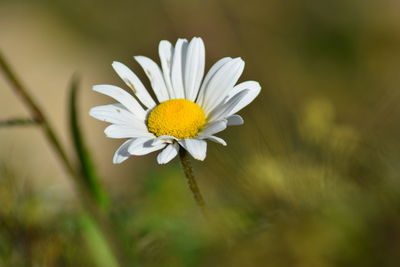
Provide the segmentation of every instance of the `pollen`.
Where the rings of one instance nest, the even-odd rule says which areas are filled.
[[[200,106],[193,102],[185,99],[172,99],[161,103],[152,110],[147,119],[147,124],[148,130],[157,136],[168,135],[173,136],[179,139],[193,138],[193,137],[197,136],[205,124],[206,120],[206,115]]]

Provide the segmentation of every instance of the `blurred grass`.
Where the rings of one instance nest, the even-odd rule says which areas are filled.
[[[90,196],[99,207],[104,208],[108,206],[108,197],[99,180],[96,168],[93,162],[92,156],[87,147],[80,125],[80,121],[78,113],[78,103],[79,83],[80,81],[77,75],[74,75],[71,80],[69,88],[69,100],[68,98],[69,106],[69,118],[71,137],[73,141],[75,154],[78,160],[78,172],[84,186]]]
[[[14,11],[39,9],[49,14],[79,36],[80,45],[103,52],[103,62],[94,64],[91,68],[110,71],[110,77],[89,82],[121,84],[108,66],[113,59],[129,63],[132,55],[141,54],[156,58],[158,40],[180,37],[203,36],[207,50],[207,66],[222,56],[242,56],[247,63],[243,79],[259,80],[263,87],[260,97],[242,113],[246,124],[241,127],[233,127],[220,135],[228,142],[227,148],[210,143],[206,162],[194,162],[199,184],[212,214],[210,221],[205,221],[195,205],[176,161],[167,166],[157,166],[153,154],[145,159],[133,158],[119,168],[102,165],[111,172],[101,181],[107,184],[112,202],[110,209],[113,234],[121,240],[127,267],[139,262],[143,266],[397,266],[400,259],[400,164],[399,88],[400,82],[400,22],[398,18],[399,1],[346,0],[330,1],[301,1],[255,0],[244,3],[236,0],[150,1],[2,1],[0,9],[12,6]],[[101,254],[85,244],[88,238],[98,245],[96,231],[82,232],[82,214],[77,203],[69,199],[57,202],[47,188],[42,189],[32,186],[30,181],[44,177],[23,177],[19,171],[24,162],[16,164],[10,161],[7,149],[0,153],[0,266],[102,266]],[[107,154],[110,162],[113,150],[103,145],[111,142],[98,131],[96,139],[89,139],[88,144],[96,153],[95,158]],[[90,99],[79,112],[83,114],[99,101]],[[143,73],[132,63],[133,67],[146,83]],[[20,36],[20,42],[27,44],[31,41]],[[92,127],[83,127],[86,132],[93,132]],[[113,173],[118,169],[124,169],[122,173]]]

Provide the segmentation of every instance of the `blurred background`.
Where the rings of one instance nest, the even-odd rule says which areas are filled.
[[[400,259],[400,104],[400,2],[396,0],[301,0],[186,0],[118,1],[94,0],[0,0],[0,50],[53,123],[69,155],[73,154],[67,118],[68,85],[73,73],[79,73],[81,78],[79,114],[83,131],[103,185],[110,198],[109,208],[101,213],[108,225],[86,214],[73,180],[67,173],[37,126],[0,127],[0,266],[318,266],[397,266]],[[88,110],[93,106],[110,103],[110,99],[90,91],[93,84],[113,84],[126,88],[111,68],[113,59],[125,63],[138,74],[149,88],[149,83],[131,56],[146,55],[158,61],[158,41],[165,39],[173,42],[180,37],[202,36],[206,44],[207,68],[223,56],[242,57],[247,64],[241,80],[258,80],[263,88],[259,97],[241,113],[245,120],[244,126],[230,128],[219,135],[228,142],[227,148],[210,142],[205,162],[194,162],[197,180],[208,205],[210,218],[205,219],[195,204],[177,160],[165,166],[157,165],[155,154],[132,158],[120,165],[112,165],[112,155],[122,140],[107,139],[102,132],[106,124],[88,117]],[[0,72],[0,120],[30,116]]]

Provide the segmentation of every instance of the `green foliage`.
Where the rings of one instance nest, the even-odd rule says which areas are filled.
[[[88,150],[83,138],[79,123],[78,102],[79,81],[76,75],[71,81],[69,92],[69,120],[70,124],[71,136],[73,141],[75,152],[77,156],[78,160],[78,166],[84,187],[91,195],[96,202],[102,207],[106,207],[108,203],[108,197],[101,184],[99,180],[97,172],[91,156],[89,150]]]
[[[87,214],[82,214],[80,220],[82,236],[86,244],[88,250],[91,255],[91,258],[95,261],[96,266],[101,267],[117,267],[119,266],[116,260],[111,252],[111,249],[108,244],[101,231],[98,227],[95,221]]]
[[[82,60],[87,63],[85,77],[92,84],[91,75],[103,77],[106,63],[116,60],[129,64],[132,55],[144,54],[156,59],[156,46],[160,39],[174,40],[178,37],[202,36],[207,44],[207,67],[222,56],[242,56],[247,62],[243,80],[252,79],[259,80],[263,88],[259,98],[241,113],[245,120],[243,127],[232,127],[220,134],[228,143],[227,148],[209,142],[205,162],[194,162],[194,171],[211,216],[206,220],[197,208],[176,160],[166,166],[157,166],[154,154],[141,158],[134,157],[119,165],[113,165],[109,160],[103,168],[109,196],[103,191],[94,161],[83,137],[79,115],[86,113],[78,107],[78,80],[74,79],[69,90],[69,121],[80,177],[83,187],[102,208],[99,218],[83,212],[81,204],[72,193],[60,201],[50,188],[39,188],[33,183],[47,177],[40,177],[29,170],[25,174],[26,159],[36,156],[38,150],[23,150],[28,156],[20,159],[12,149],[0,150],[0,189],[0,266],[116,266],[116,257],[109,252],[114,248],[103,230],[101,218],[108,218],[112,237],[120,242],[117,252],[122,255],[122,266],[230,266],[311,267],[356,266],[371,267],[380,266],[397,267],[400,260],[400,128],[399,124],[400,110],[398,89],[400,82],[400,27],[397,1],[348,0],[326,1],[300,1],[258,0],[246,2],[236,0],[214,1],[90,1],[86,2],[41,0],[35,2],[23,0],[24,10],[43,9],[47,13],[79,37],[70,42],[84,47]],[[105,139],[100,131],[95,133],[96,153],[110,156],[118,142]],[[21,47],[29,47],[30,40],[22,39],[13,54],[18,60]],[[69,34],[55,27],[53,33],[67,43]],[[54,50],[44,60],[54,62]],[[17,7],[8,17],[17,16],[21,9]],[[86,103],[85,109],[97,103],[97,99]],[[137,72],[149,89],[144,73]],[[38,20],[38,13],[32,13],[30,20]],[[95,60],[86,52],[95,50]],[[32,26],[30,39],[36,34]],[[82,62],[73,60],[74,67]],[[15,127],[11,131],[26,130]],[[5,142],[13,139],[6,135]]]

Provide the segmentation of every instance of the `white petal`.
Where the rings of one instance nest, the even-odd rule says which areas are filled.
[[[124,90],[116,86],[110,85],[95,85],[94,87],[93,85],[93,90],[111,97],[123,105],[136,116],[141,119],[145,119],[146,113],[145,111],[140,105],[135,98]]]
[[[220,120],[222,121],[217,121],[213,122],[208,125],[207,126],[199,135],[202,136],[210,136],[214,134],[222,131],[226,129],[227,127],[227,121],[225,120]]]
[[[154,138],[141,138],[139,141],[138,139],[129,146],[128,151],[130,154],[135,155],[143,155],[151,153],[151,152],[159,150],[165,147],[166,145],[167,144],[162,144],[154,146],[152,144],[153,140],[152,139]]]
[[[230,113],[230,115],[235,113],[239,111],[252,102],[258,95],[260,93],[261,87],[259,83],[255,81],[247,81],[237,85],[229,92],[227,101],[235,95],[244,90],[248,90],[248,93],[240,101],[237,105]]]
[[[165,101],[169,99],[169,95],[160,69],[158,65],[152,60],[149,58],[142,56],[134,56],[135,60],[139,63],[145,72],[151,83],[151,85],[156,95],[159,102],[161,102]]]
[[[179,145],[177,143],[173,143],[173,144],[168,145],[162,152],[158,154],[157,159],[158,163],[161,164],[165,164],[172,160],[174,158],[175,158],[178,153],[179,149]]]
[[[124,82],[132,89],[134,93],[138,98],[146,107],[151,108],[155,106],[156,104],[146,89],[143,84],[135,74],[125,65],[119,62],[113,62],[112,65],[114,69]]]
[[[155,145],[157,145],[165,143],[172,143],[174,141],[178,141],[178,139],[176,137],[167,135],[161,135],[163,136],[158,136],[158,137],[154,139],[152,144]]]
[[[209,114],[208,119],[210,122],[217,121],[221,119],[225,119],[227,117],[232,114],[232,112],[240,102],[246,95],[246,94],[250,91],[246,89],[242,91],[241,91],[226,102],[218,106]]]
[[[186,51],[188,43],[186,39],[178,39],[177,43],[176,43],[173,57],[172,66],[171,79],[175,98],[185,98],[183,83],[183,72],[184,68],[182,66],[182,62],[185,60],[183,55],[186,55]]]
[[[207,142],[203,140],[197,139],[186,139],[178,141],[180,142],[178,143],[189,152],[192,156],[194,158],[198,160],[204,160],[206,156],[207,144]]]
[[[221,67],[232,60],[233,59],[229,57],[225,57],[217,61],[210,69],[206,75],[200,89],[198,97],[196,101],[196,103],[197,103],[201,106],[203,105],[205,89],[208,85],[211,79]]]
[[[175,98],[171,80],[171,66],[174,49],[172,45],[169,41],[163,40],[159,43],[159,55],[161,63],[163,75],[167,89],[169,93],[170,98]]]
[[[147,129],[140,127],[142,126],[134,127],[137,125],[133,126],[130,126],[113,124],[109,126],[104,130],[104,132],[108,138],[123,138],[140,137],[145,136],[154,138],[152,137],[155,135],[153,135],[147,131]]]
[[[230,126],[236,126],[244,124],[244,121],[242,117],[238,115],[234,114],[236,115],[232,115],[228,117],[227,118],[227,125]]]
[[[120,104],[108,104],[110,105],[105,105],[93,107],[89,112],[89,115],[99,120],[115,124],[125,125],[144,124],[144,121],[139,119],[130,112],[123,106]]]
[[[132,154],[132,152],[136,150],[137,147],[141,147],[144,143],[152,141],[154,139],[151,137],[142,136],[140,137],[134,139],[134,140],[127,149],[130,154]]]
[[[216,136],[202,136],[201,139],[204,139],[212,141],[216,143],[223,144],[221,145],[225,146],[228,144],[223,139]]]
[[[209,83],[205,89],[205,93],[203,102],[202,106],[207,115],[214,107],[215,107],[224,100],[228,93],[234,86],[241,75],[243,71],[244,67],[244,61],[240,58],[235,58],[221,67],[211,79]]]
[[[205,60],[205,49],[204,44],[201,38],[197,38],[193,38],[188,46],[186,58],[186,61],[184,73],[184,78],[185,98],[191,101],[195,101],[198,93],[202,78],[204,74]]]
[[[128,151],[128,148],[135,139],[130,139],[126,141],[115,151],[113,158],[113,163],[115,164],[119,164],[121,163],[130,157],[130,155]]]

